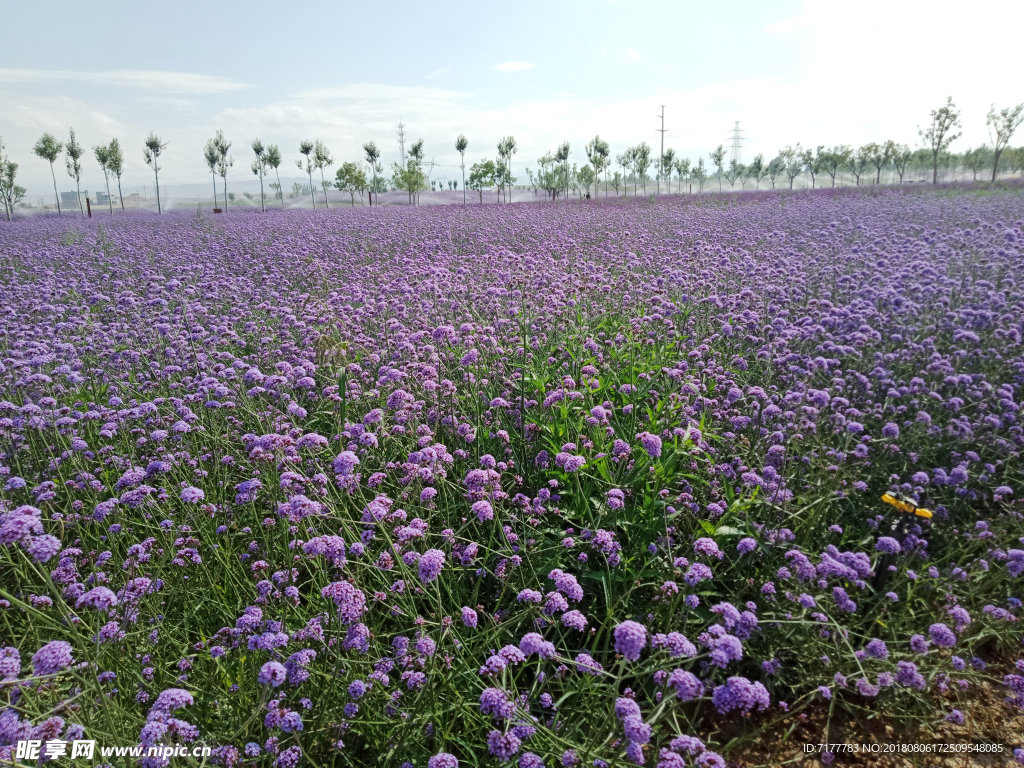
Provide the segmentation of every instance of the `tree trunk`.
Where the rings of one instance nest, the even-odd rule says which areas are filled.
[[[120,176],[118,176],[118,182],[119,196],[120,202],[122,209],[123,212],[124,210],[123,195],[121,189]]]
[[[59,217],[62,217],[62,213],[61,211],[59,193],[57,192],[57,188],[55,180],[55,174],[53,168],[53,164],[51,161],[51,172],[53,179],[55,194],[55,198],[58,210]]]
[[[327,191],[327,186],[324,179],[323,173],[323,169],[321,167],[322,188],[325,198],[325,207],[329,210],[329,205]]]
[[[261,211],[265,213],[265,203],[264,194],[263,177],[264,176],[260,175],[261,193]]]
[[[315,210],[315,196],[313,190],[311,175],[311,168],[308,172],[308,175],[310,183],[311,200],[313,206],[313,210]]]
[[[224,211],[226,212],[228,209],[228,200],[226,188],[226,173],[222,177],[223,181],[224,191],[223,199],[224,197]]]
[[[933,185],[937,185],[937,177],[938,163],[937,158],[938,152],[934,150],[933,155]]]
[[[218,207],[217,201],[217,197],[215,176],[215,172],[211,169],[211,173],[213,189],[214,193],[214,208]]]
[[[275,166],[275,174],[277,178],[278,182],[278,192],[281,196],[282,208],[284,208],[284,200],[283,189],[281,185],[278,169]]]
[[[993,183],[996,181],[998,166],[999,157],[1001,153],[1001,150],[994,150],[994,160],[992,178]]]
[[[158,206],[158,214],[162,214],[162,210],[160,198],[158,172],[155,167],[156,165],[156,159],[154,156],[154,168],[156,184],[156,194]]]
[[[83,218],[85,218],[85,213],[84,206],[82,200],[79,180],[76,177],[76,190],[78,197],[80,205],[80,210]]]
[[[104,171],[105,177],[105,183],[108,196],[108,204],[111,217],[112,215],[112,201],[110,197],[109,178],[106,171]]]

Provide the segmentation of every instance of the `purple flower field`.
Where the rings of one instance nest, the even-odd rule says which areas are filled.
[[[0,226],[0,762],[12,759],[17,740],[91,738],[102,744],[210,744],[218,765],[545,766],[726,766],[765,730],[803,711],[873,711],[927,724],[964,721],[976,685],[1001,685],[1008,714],[1024,706],[1024,662],[1021,657],[1024,544],[1021,389],[1024,384],[1024,195],[884,190],[560,204],[135,216],[77,221],[40,217]],[[887,492],[933,511],[930,520],[882,502]]]

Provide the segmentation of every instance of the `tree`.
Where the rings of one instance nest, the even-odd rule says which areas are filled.
[[[1011,108],[1004,108],[997,113],[992,103],[986,119],[986,123],[992,142],[993,166],[992,182],[996,180],[1000,156],[1007,147],[1012,136],[1024,120],[1024,102]]]
[[[568,160],[570,153],[570,142],[564,141],[555,152],[554,159],[556,163],[561,163],[563,170],[563,181],[566,197],[568,197],[568,184],[569,180],[568,167]]]
[[[835,178],[837,174],[847,163],[852,151],[848,145],[837,145],[820,152],[821,167],[831,178],[833,188],[835,185]]]
[[[27,191],[24,187],[17,185],[16,180],[18,164],[7,158],[0,157],[0,197],[3,197],[8,220],[11,221],[14,208],[24,197]]]
[[[329,185],[325,180],[323,172],[323,168],[332,166],[335,161],[325,144],[321,140],[316,139],[313,156],[314,162],[314,167],[320,170],[321,174],[322,186],[325,198],[325,207],[329,210],[329,205],[327,191]]]
[[[109,146],[94,146],[94,155],[104,175],[106,189],[107,191],[109,211],[112,217],[112,201],[110,196],[109,177]]]
[[[107,166],[109,171],[116,177],[119,194],[119,202],[124,212],[124,201],[121,189],[121,179],[123,171],[123,154],[119,142],[117,138],[113,138],[107,148],[108,152]]]
[[[471,165],[469,184],[471,189],[478,191],[480,198],[480,205],[484,204],[482,194],[483,189],[488,188],[493,185],[495,173],[495,165],[493,161],[489,160],[485,160]]]
[[[659,174],[659,193],[660,191],[660,181],[662,177],[667,178],[668,194],[671,194],[671,177],[674,166],[675,152],[671,148],[663,152],[661,159]],[[666,175],[667,168],[667,177]]]
[[[904,174],[908,164],[912,158],[914,153],[909,146],[905,144],[901,145],[893,142],[890,154],[890,161],[897,172],[899,179],[899,183],[903,183]]]
[[[151,131],[144,144],[144,157],[146,164],[150,166],[154,171],[156,184],[156,193],[158,205],[158,214],[162,213],[159,186],[159,157],[163,151],[168,146],[168,142],[163,142],[155,133]]]
[[[255,155],[255,159],[250,167],[253,173],[259,177],[261,188],[261,209],[265,214],[265,200],[263,179],[267,172],[266,153],[266,148],[257,136],[251,143],[251,147]]]
[[[1020,171],[1024,168],[1024,147],[1019,147],[1015,150],[1006,152],[1010,157],[1011,173],[1016,173]]]
[[[876,169],[876,185],[880,183],[880,171],[889,161],[888,150],[890,145],[871,142],[860,148],[859,153],[863,155],[869,165]]]
[[[748,168],[748,172],[751,177],[755,179],[756,189],[759,189],[759,183],[768,173],[768,166],[765,162],[763,153],[758,153]]]
[[[305,170],[308,176],[311,198],[314,211],[315,209],[315,197],[313,193],[313,186],[311,174],[315,166],[311,156],[314,150],[314,143],[309,141],[300,141],[300,153],[304,156],[306,161]],[[303,170],[303,165],[301,160],[297,160],[296,164],[300,171]]]
[[[354,207],[354,191],[360,191],[366,187],[366,179],[364,171],[354,162],[344,162],[336,173],[336,187],[343,192],[350,192],[351,206]]]
[[[593,169],[598,180],[603,172],[605,172],[606,190],[607,197],[607,176],[606,171],[610,164],[610,146],[607,141],[602,140],[598,134],[585,145],[585,150],[590,164]]]
[[[718,178],[720,191],[721,193],[721,181],[723,173],[723,168],[725,153],[724,147],[721,143],[714,151],[709,154],[709,158],[712,164],[716,169],[716,174]]]
[[[689,158],[681,158],[676,159],[674,164],[680,186],[680,194],[683,194],[683,185],[690,176],[691,172],[691,162]]]
[[[780,153],[769,162],[767,166],[767,174],[769,178],[773,189],[775,188],[777,177],[781,175],[784,171],[786,166],[786,161]]]
[[[512,158],[517,150],[517,143],[513,136],[508,136],[501,139],[497,146],[497,150],[499,162],[496,168],[501,165],[501,173],[498,179],[499,189],[509,187],[515,182],[511,174],[511,166]],[[510,195],[507,195],[506,200],[510,199]]]
[[[804,167],[812,179],[812,190],[816,186],[816,175],[821,171],[824,151],[824,146],[820,145],[813,152],[809,149],[803,150],[800,156]]]
[[[975,148],[967,150],[964,154],[964,165],[966,169],[972,171],[973,181],[977,180],[977,173],[988,165],[989,155],[988,147],[984,144]]]
[[[588,196],[590,187],[595,181],[597,177],[595,172],[589,164],[586,164],[576,173],[578,181]]]
[[[799,142],[795,147],[788,145],[784,150],[780,151],[780,156],[784,161],[784,171],[789,181],[789,188],[793,189],[795,179],[803,172],[805,164],[804,155],[804,150]]]
[[[220,156],[216,142],[214,138],[209,138],[204,147],[204,159],[211,173],[212,183],[214,194],[214,208],[218,208],[216,182],[216,172]]]
[[[627,148],[625,151],[616,156],[616,163],[623,169],[622,174],[622,185],[626,194],[628,194],[628,188],[626,188],[626,181],[628,177],[626,172],[632,167],[633,159],[633,148]],[[615,188],[618,195],[618,185]]]
[[[69,138],[65,146],[65,150],[66,170],[69,176],[76,181],[76,189],[80,205],[80,210],[83,217],[85,216],[85,212],[81,197],[80,184],[80,178],[82,169],[82,165],[79,161],[85,151],[77,141],[72,127],[69,131]]]
[[[63,149],[63,145],[50,133],[44,132],[33,148],[34,153],[40,158],[48,160],[51,166],[51,173],[53,180],[56,201],[59,216],[62,216],[60,204],[60,199],[57,189],[53,165],[60,153]]]
[[[731,189],[734,187],[735,182],[744,176],[746,169],[744,165],[733,158],[729,164],[728,168],[725,173],[726,180],[729,181]]]
[[[281,185],[278,169],[282,161],[282,157],[278,145],[271,144],[267,146],[265,157],[265,162],[268,168],[274,168],[277,181],[277,190],[275,195],[280,197],[283,209],[284,205],[284,200],[283,189]]]
[[[465,152],[468,147],[468,140],[462,133],[456,138],[455,147],[460,155],[460,167],[462,175],[462,180],[464,196],[464,205],[466,205],[465,171]]]
[[[933,185],[938,183],[938,157],[940,152],[944,152],[963,132],[955,130],[961,127],[960,114],[956,109],[951,97],[947,97],[946,104],[937,110],[932,110],[930,114],[931,122],[926,130],[918,130],[920,137],[932,153],[933,163]]]
[[[855,177],[856,186],[859,186],[859,180],[870,164],[871,160],[871,149],[868,145],[864,145],[856,151],[850,151],[845,158],[844,167],[850,171]]]
[[[420,139],[411,145],[407,165],[408,170],[407,183],[408,181],[407,189],[412,197],[411,202],[418,204],[418,195],[419,191],[426,188],[426,179],[422,171],[422,167],[425,156],[423,139]]]
[[[647,142],[641,142],[635,149],[634,166],[640,178],[644,194],[646,194],[646,184],[647,176],[646,172],[653,163],[651,156],[651,149]]]
[[[618,196],[619,187],[624,185],[624,181],[622,175],[618,170],[613,175],[609,183],[610,183]]]
[[[228,207],[228,195],[226,187],[226,177],[231,167],[233,167],[233,158],[229,157],[229,152],[232,142],[228,141],[221,130],[218,130],[214,139],[214,143],[218,154],[217,167],[218,174],[222,176],[223,182],[223,188],[224,210],[227,211]]]
[[[562,187],[562,177],[560,165],[556,164],[554,157],[550,152],[546,152],[542,157],[538,159],[538,185],[554,200],[558,192]]]
[[[374,142],[371,141],[366,143],[362,147],[366,160],[370,167],[372,175],[373,185],[373,193],[377,192],[377,174],[382,170],[378,161],[380,156],[380,151]],[[372,207],[373,202],[372,193],[369,200]]]
[[[8,222],[12,220],[13,209],[16,204],[24,195],[26,190],[16,184],[16,179],[18,164],[3,155],[4,145],[0,137],[0,196],[3,200]]]
[[[708,177],[707,170],[705,166],[703,157],[700,157],[696,166],[691,170],[691,175],[694,180],[698,181],[699,187],[699,192],[702,192],[704,184]]]

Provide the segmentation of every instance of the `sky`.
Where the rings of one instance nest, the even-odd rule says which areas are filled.
[[[42,13],[36,4],[7,2],[2,13],[5,40],[0,49],[0,133],[30,201],[53,190],[49,166],[30,150],[44,130],[65,141],[70,127],[87,149],[117,136],[125,150],[124,188],[153,182],[141,149],[150,130],[167,142],[160,185],[198,184],[211,179],[201,156],[204,142],[220,128],[233,143],[230,183],[250,179],[251,139],[279,144],[292,177],[300,140],[321,138],[338,162],[361,159],[363,142],[376,141],[387,169],[400,157],[395,126],[404,123],[408,142],[422,138],[433,179],[461,179],[454,139],[462,132],[469,140],[466,163],[495,157],[497,141],[509,134],[518,141],[512,172],[521,178],[543,153],[569,140],[574,163],[586,163],[584,146],[596,133],[611,144],[613,155],[642,140],[659,149],[664,105],[664,146],[695,160],[723,142],[728,149],[734,121],[741,121],[744,161],[762,151],[768,159],[787,144],[860,144],[891,139],[914,146],[930,112],[951,95],[962,112],[963,133],[954,150],[988,141],[985,116],[991,103],[1003,108],[1024,101],[1019,32],[1024,25],[1024,4],[1018,0],[974,0],[968,5],[941,0],[737,0],[718,2],[611,0],[497,3],[423,0],[416,2],[137,2],[74,3],[57,0]],[[100,189],[103,177],[90,152],[86,154],[81,188]],[[75,188],[61,165],[56,168],[61,192]]]

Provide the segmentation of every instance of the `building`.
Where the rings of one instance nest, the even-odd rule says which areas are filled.
[[[85,204],[80,202],[77,192],[71,191],[73,192],[61,192],[61,209],[78,209]]]
[[[108,196],[107,192],[99,191],[96,196],[96,204],[100,205],[117,204],[118,200],[116,195],[112,194]]]

